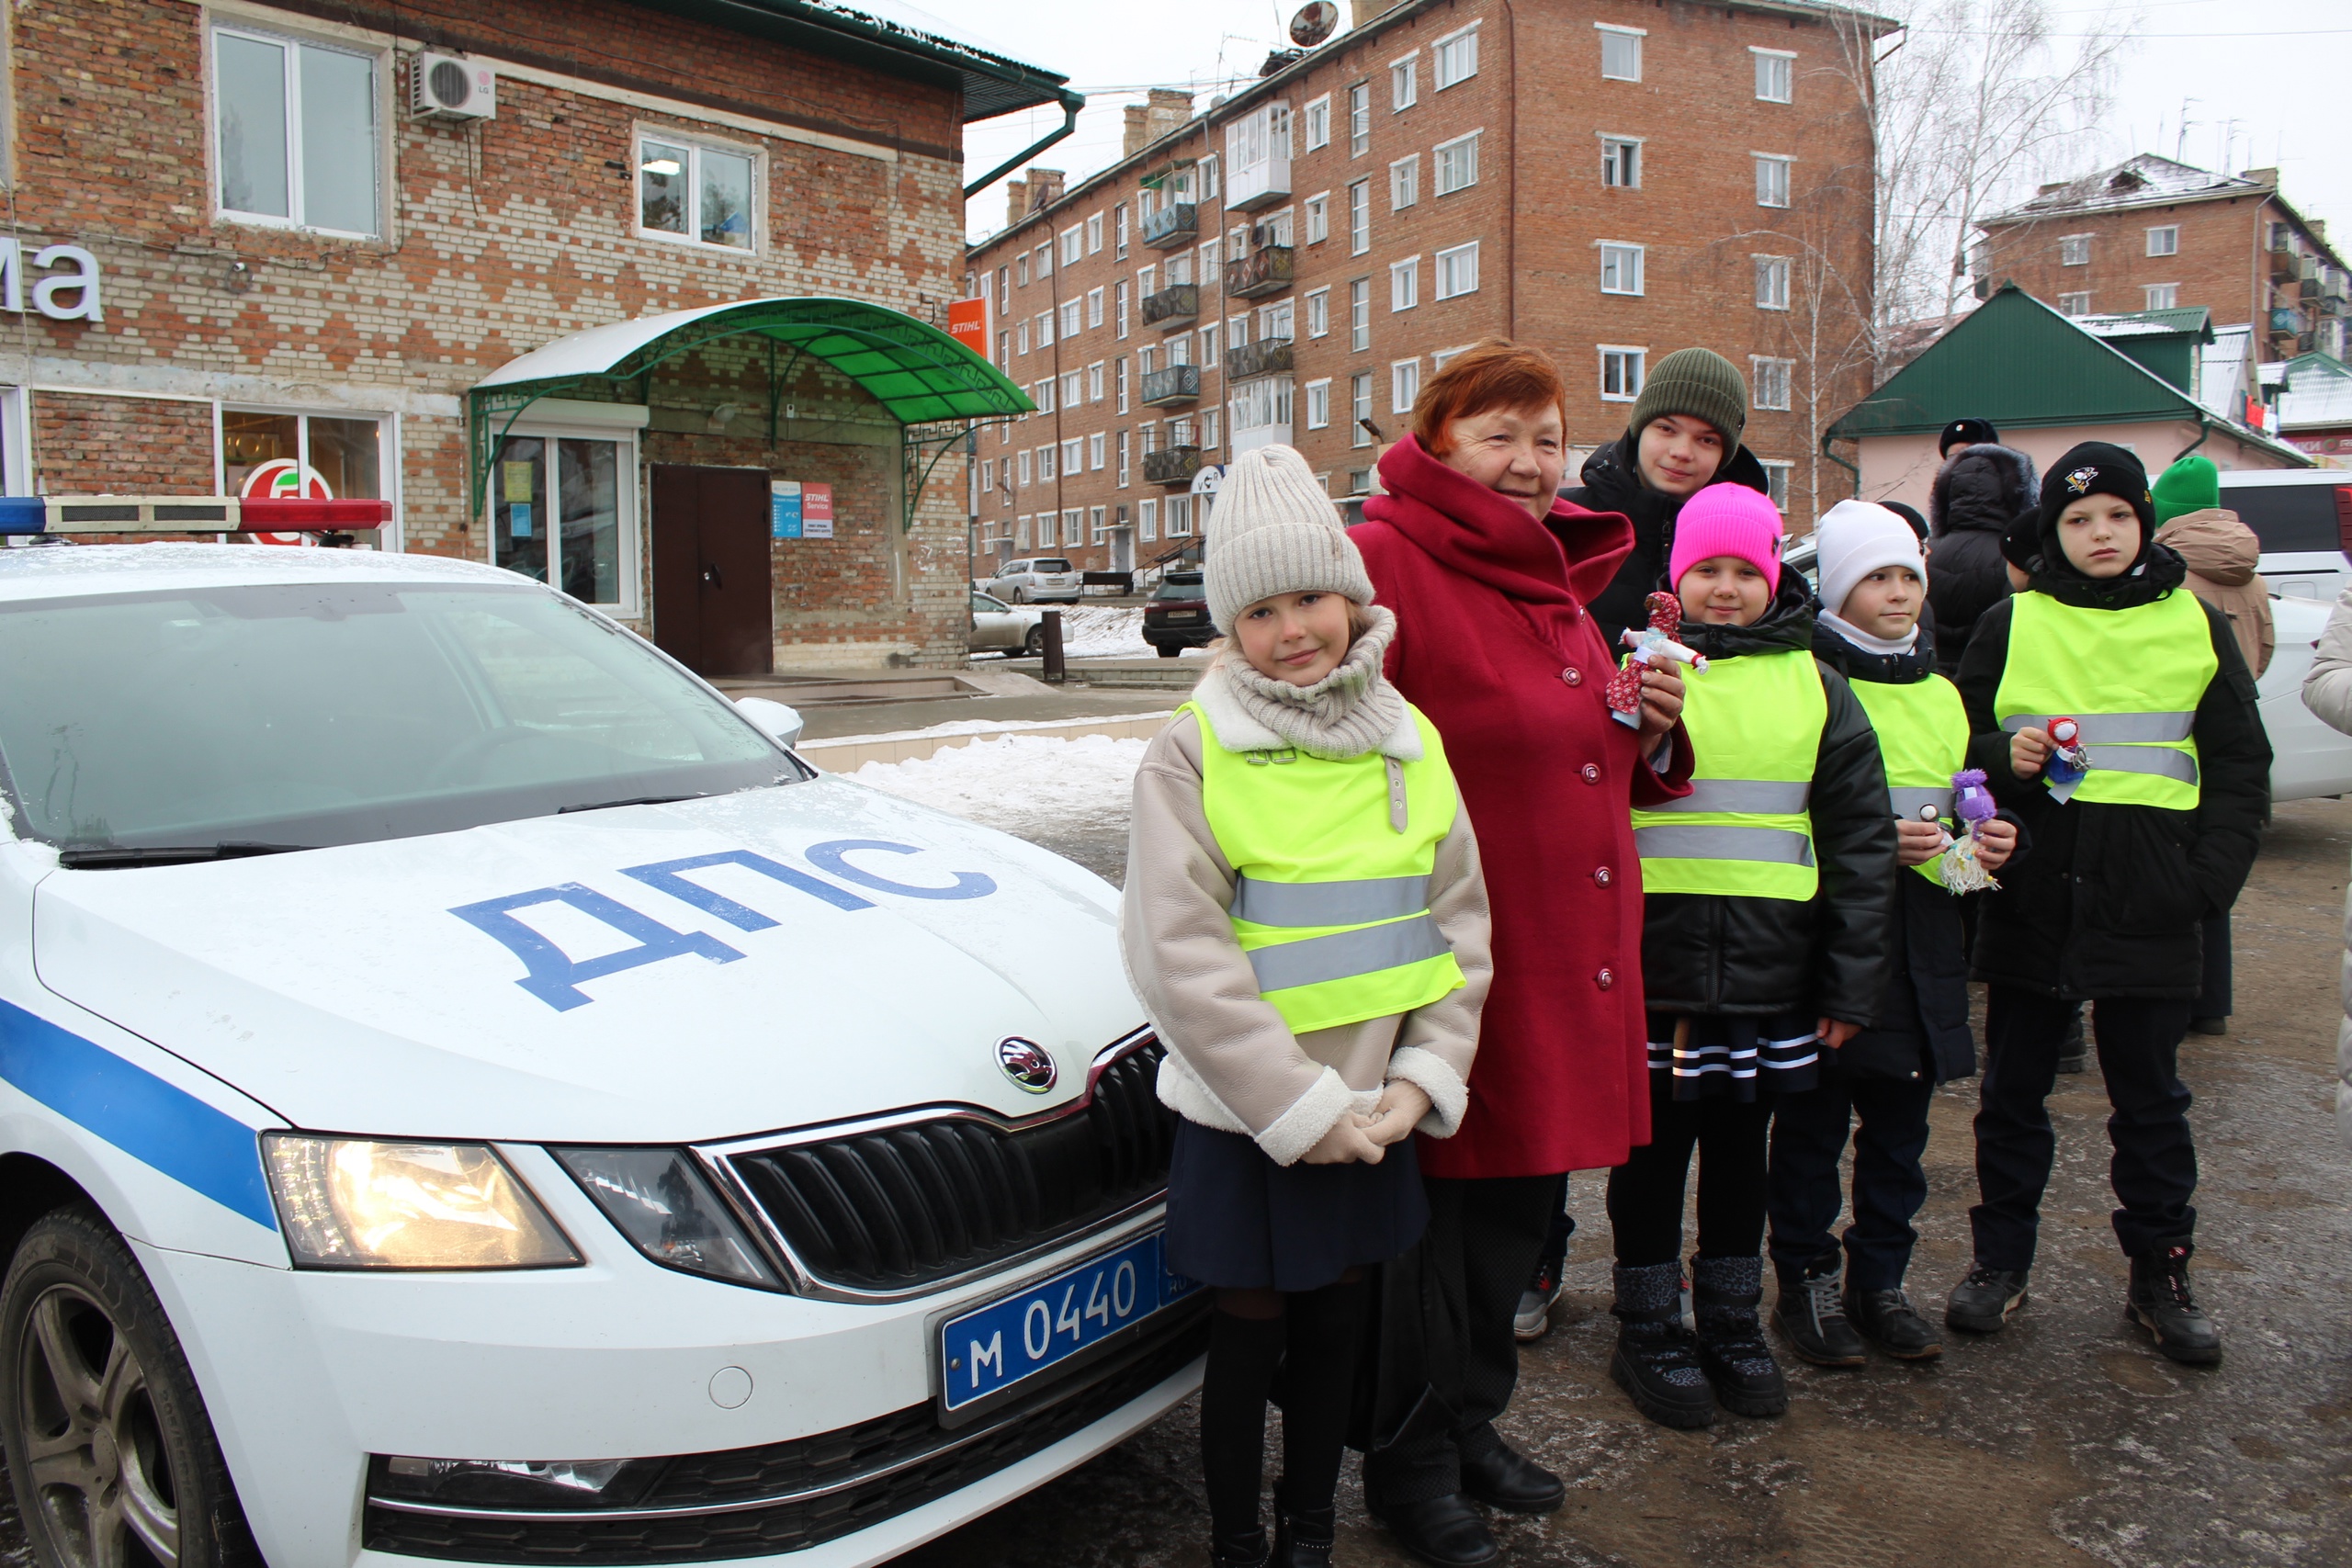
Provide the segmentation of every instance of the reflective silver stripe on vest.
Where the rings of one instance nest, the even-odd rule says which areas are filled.
[[[2144,713],[2075,715],[2082,729],[2081,742],[2086,745],[2181,742],[2189,739],[2193,732],[2194,712],[2148,712]],[[2002,719],[2002,729],[2012,734],[2030,727],[2046,730],[2052,715],[2015,715]]]
[[[1710,778],[1693,780],[1690,795],[1643,809],[1669,812],[1761,815],[1793,815],[1807,810],[1810,784],[1808,781],[1778,782]]]
[[[1270,992],[1371,974],[1444,955],[1450,951],[1432,915],[1424,913],[1417,918],[1252,950],[1248,954],[1261,992]]]
[[[1429,907],[1429,875],[1291,884],[1239,877],[1230,912],[1232,919],[1263,926],[1292,928],[1361,925],[1421,912]]]
[[[1809,865],[1815,864],[1810,841],[1805,834],[1792,830],[1725,825],[1668,825],[1634,829],[1634,838],[1637,855],[1644,860],[1700,859]]]
[[[1938,818],[1948,816],[1951,810],[1954,792],[1950,787],[1918,786],[1889,787],[1888,794],[1891,811],[1894,816],[1906,820],[1923,820],[1920,808],[1932,806]]]
[[[2199,783],[2199,773],[2196,758],[2186,752],[2164,747],[2117,745],[2091,745],[2086,748],[2092,768],[2167,777],[2193,786]]]

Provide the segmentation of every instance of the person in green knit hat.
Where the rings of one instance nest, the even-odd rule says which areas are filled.
[[[1634,525],[1635,544],[1611,583],[1587,605],[1607,646],[1618,649],[1623,631],[1646,626],[1646,598],[1653,591],[1672,591],[1667,578],[1676,521],[1685,502],[1710,485],[1733,481],[1769,496],[1769,480],[1760,463],[1742,444],[1748,406],[1748,388],[1739,369],[1723,355],[1699,346],[1669,353],[1654,366],[1637,393],[1624,434],[1594,453],[1581,467],[1581,484],[1560,491],[1566,500],[1590,510],[1623,513]],[[1548,1330],[1550,1309],[1560,1294],[1566,1245],[1575,1224],[1567,1213],[1565,1178],[1552,1236],[1521,1298],[1513,1326],[1521,1342],[1539,1338]]]
[[[2262,547],[2256,535],[2220,502],[2219,469],[2211,459],[2194,454],[2178,458],[2152,484],[2151,494],[2158,527],[2154,540],[2178,553],[2188,570],[2185,587],[2225,617],[2249,671],[2258,679],[2268,665],[2276,644],[2267,586],[2256,570]],[[2224,1035],[2233,1008],[2230,910],[2209,914],[2203,921],[2203,985],[2192,1012],[2191,1032],[2207,1035]]]

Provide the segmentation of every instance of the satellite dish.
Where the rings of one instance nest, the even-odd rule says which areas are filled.
[[[1332,36],[1339,23],[1339,10],[1330,0],[1314,0],[1294,15],[1289,27],[1289,35],[1293,42],[1304,49],[1312,49]]]

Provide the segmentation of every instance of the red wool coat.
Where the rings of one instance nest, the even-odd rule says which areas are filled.
[[[1439,728],[1477,837],[1493,912],[1494,985],[1486,1005],[1464,1121],[1453,1139],[1419,1141],[1421,1169],[1442,1179],[1519,1177],[1614,1166],[1651,1137],[1641,957],[1644,906],[1629,810],[1688,794],[1691,751],[1680,728],[1663,779],[1642,758],[1636,731],[1611,716],[1602,692],[1616,661],[1583,605],[1608,583],[1634,542],[1629,520],[1556,501],[1546,522],[1434,458],[1409,435],[1385,453],[1378,467],[1388,493],[1365,502],[1366,523],[1352,530],[1382,603],[1400,623],[1385,663],[1390,677]]]

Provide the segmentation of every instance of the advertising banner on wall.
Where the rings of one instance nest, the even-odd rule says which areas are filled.
[[[772,538],[779,540],[803,537],[804,525],[802,487],[798,481],[776,479],[771,481],[771,510]]]
[[[947,308],[947,333],[984,360],[989,355],[989,300],[985,296],[949,301]]]

